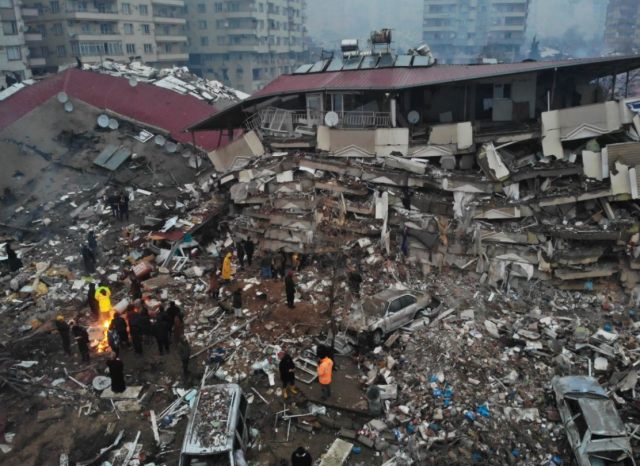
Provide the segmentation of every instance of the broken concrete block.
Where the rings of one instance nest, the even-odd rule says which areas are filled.
[[[338,432],[338,436],[354,440],[356,440],[358,436],[357,432],[353,430],[343,428]]]
[[[451,155],[445,155],[441,157],[440,161],[440,165],[442,169],[447,170],[455,170],[456,166],[456,160],[455,156]]]
[[[375,441],[363,435],[359,435],[357,438],[357,441],[368,447],[373,449],[375,444]]]

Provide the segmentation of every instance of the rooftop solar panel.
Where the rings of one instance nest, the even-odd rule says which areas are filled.
[[[430,62],[431,58],[426,56],[416,56],[413,61],[413,67],[425,67],[430,65]]]
[[[314,65],[312,64],[306,64],[299,67],[299,68],[294,71],[294,74],[304,74],[308,72]]]
[[[337,58],[334,58],[329,65],[326,70],[327,71],[329,72],[334,71],[339,71],[343,68],[344,64],[343,61]]]
[[[396,57],[397,56],[393,55],[388,54],[390,55],[385,55],[381,56],[380,60],[377,67],[380,68],[392,67]]]
[[[413,57],[408,55],[399,55],[396,60],[394,66],[397,67],[407,67],[411,66],[411,61]]]
[[[323,61],[319,61],[314,64],[313,65],[309,71],[309,73],[319,72],[323,71],[328,62],[328,60],[321,60]]]
[[[362,60],[362,57],[358,56],[356,57],[352,57],[347,60],[344,65],[343,70],[353,70],[358,69],[359,66]]]
[[[378,63],[379,56],[375,55],[376,56],[368,56],[364,57],[362,64],[360,68],[361,69],[370,69],[375,68],[377,63]]]

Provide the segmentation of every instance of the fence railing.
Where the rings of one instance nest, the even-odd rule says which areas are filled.
[[[275,132],[287,133],[293,131],[298,126],[302,125],[309,126],[325,125],[325,117],[328,112],[298,110],[292,111],[271,107],[255,114],[245,121],[245,127],[250,130],[263,130]],[[366,128],[374,128],[391,127],[391,114],[386,112],[348,111],[350,112],[337,112],[339,119],[337,127],[345,129]]]

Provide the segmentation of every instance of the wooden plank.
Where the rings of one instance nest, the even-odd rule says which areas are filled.
[[[62,419],[65,415],[64,407],[59,407],[61,408],[57,408],[46,410],[38,411],[38,415],[37,420],[38,423],[47,421],[52,420]]]

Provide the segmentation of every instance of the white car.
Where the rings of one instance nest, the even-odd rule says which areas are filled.
[[[414,320],[419,313],[424,310],[428,312],[432,299],[430,295],[420,291],[408,290],[404,291],[389,289],[370,297],[365,298],[354,306],[344,322],[348,334],[357,339],[358,344],[370,343],[375,346],[379,346],[382,342],[384,336]]]

